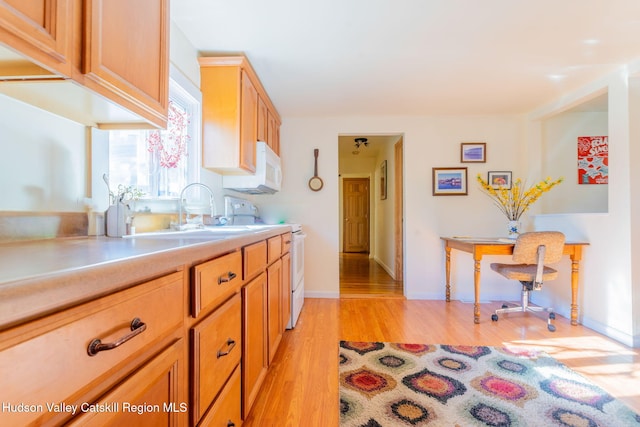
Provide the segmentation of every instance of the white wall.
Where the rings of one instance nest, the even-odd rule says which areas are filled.
[[[596,214],[541,215],[535,219],[536,227],[547,229],[559,229],[565,231],[568,239],[588,241],[590,245],[585,249],[581,269],[579,304],[579,321],[587,326],[630,345],[640,346],[638,322],[633,313],[638,311],[638,294],[640,290],[640,273],[638,267],[640,236],[637,229],[639,216],[637,206],[631,203],[640,196],[637,177],[632,171],[635,164],[634,154],[638,154],[638,129],[637,120],[630,116],[630,111],[638,112],[640,98],[638,90],[629,90],[629,72],[635,67],[628,67],[565,98],[565,102],[544,107],[530,115],[533,121],[540,117],[547,117],[582,97],[586,97],[605,88],[608,92],[608,111],[609,158],[608,213]],[[554,286],[544,293],[536,294],[535,302],[545,305],[554,305],[561,314],[568,315],[569,298],[566,289]],[[558,280],[565,282],[570,279],[564,269]],[[542,139],[530,138],[532,145],[539,144]]]
[[[555,178],[564,177],[564,183],[544,196],[539,202],[541,211],[545,213],[606,213],[608,209],[608,184],[588,185],[582,185],[578,183],[577,168],[577,137],[582,136],[608,136],[608,114],[604,112],[569,112],[556,115],[543,122],[542,161],[542,176]]]
[[[17,211],[83,212],[86,191],[87,153],[85,127],[8,97],[4,95],[0,95],[0,138],[0,147],[2,151],[0,158],[0,185],[1,189],[0,210]]]
[[[475,174],[480,173],[485,177],[488,170],[513,170],[516,177],[525,173],[520,157],[524,128],[523,116],[486,117],[482,116],[449,117],[428,117],[284,118],[281,133],[284,174],[284,184],[282,193],[262,199],[261,204],[280,207],[287,220],[302,223],[309,236],[306,242],[306,270],[305,283],[308,296],[338,297],[339,292],[338,259],[339,247],[339,221],[338,134],[403,134],[405,163],[405,288],[407,298],[444,299],[444,254],[440,236],[463,235],[506,235],[506,219],[478,189],[475,183]],[[432,197],[431,167],[457,167],[468,166],[469,196]],[[462,254],[454,257],[452,274],[455,284],[452,291],[453,298],[473,300],[473,261]],[[460,143],[466,141],[487,141],[488,162],[484,164],[460,164]],[[483,298],[518,297],[518,288],[511,286],[506,294],[501,287],[498,275],[488,270],[488,257],[485,263],[486,278],[483,282]],[[307,186],[308,179],[313,175],[313,148],[320,148],[319,173],[325,184],[321,192],[313,192]]]
[[[378,156],[374,167],[375,173],[375,183],[373,196],[375,205],[375,248],[374,257],[378,263],[384,268],[391,277],[395,278],[395,273],[394,268],[395,264],[394,225],[394,209],[395,185],[394,174],[395,169],[394,160],[394,147],[392,143],[385,144]],[[386,180],[387,194],[387,198],[383,200],[380,198],[381,190],[381,170],[380,166],[384,160],[387,162]]]

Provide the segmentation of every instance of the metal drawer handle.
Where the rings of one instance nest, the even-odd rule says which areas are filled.
[[[229,420],[227,424],[227,427],[235,427],[236,425],[233,421]]]
[[[226,343],[226,344],[228,347],[227,351],[218,350],[217,354],[217,358],[219,358],[228,355],[232,350],[235,347],[236,343],[233,339],[229,338],[228,339]]]
[[[220,276],[218,279],[218,283],[220,286],[220,284],[229,282],[237,277],[236,273],[230,271],[224,276]]]
[[[94,339],[89,345],[87,351],[90,356],[94,356],[100,352],[113,349],[120,346],[134,337],[140,334],[146,330],[147,325],[138,318],[134,318],[131,323],[130,328],[132,332],[128,334],[114,342],[110,343],[103,344],[100,339]]]

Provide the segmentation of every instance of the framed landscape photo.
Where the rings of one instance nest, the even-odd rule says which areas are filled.
[[[512,185],[512,171],[488,171],[487,182],[492,188],[497,189],[502,188],[511,189]]]
[[[461,163],[486,163],[486,143],[476,142],[474,143],[461,143]]]
[[[448,167],[444,168],[433,168],[433,179],[432,177],[433,193],[434,196],[447,195],[467,195],[467,168],[457,168]]]

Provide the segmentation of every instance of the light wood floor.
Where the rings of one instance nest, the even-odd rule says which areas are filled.
[[[403,298],[403,286],[401,281],[396,281],[374,260],[369,258],[369,254],[359,253],[340,253],[340,294],[342,298],[357,297],[396,297]]]
[[[473,324],[473,304],[456,301],[419,301],[400,298],[371,298],[364,294],[365,298],[307,299],[296,328],[286,332],[252,410],[244,424],[248,427],[285,426],[333,427],[339,425],[338,407],[338,345],[340,340],[378,341],[416,343],[515,346],[543,350],[585,376],[640,413],[640,349],[631,349],[580,325],[572,327],[566,318],[558,316],[556,321],[557,331],[553,334],[546,329],[546,321],[531,314],[502,315],[499,322],[491,322],[490,315],[501,303],[488,303],[481,306],[481,324]]]

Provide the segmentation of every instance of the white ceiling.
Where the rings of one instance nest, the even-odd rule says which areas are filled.
[[[454,114],[505,114],[529,112],[589,83],[623,65],[640,59],[640,0],[327,0],[173,0],[171,4],[172,19],[201,54],[243,53],[247,55],[282,117]]]

